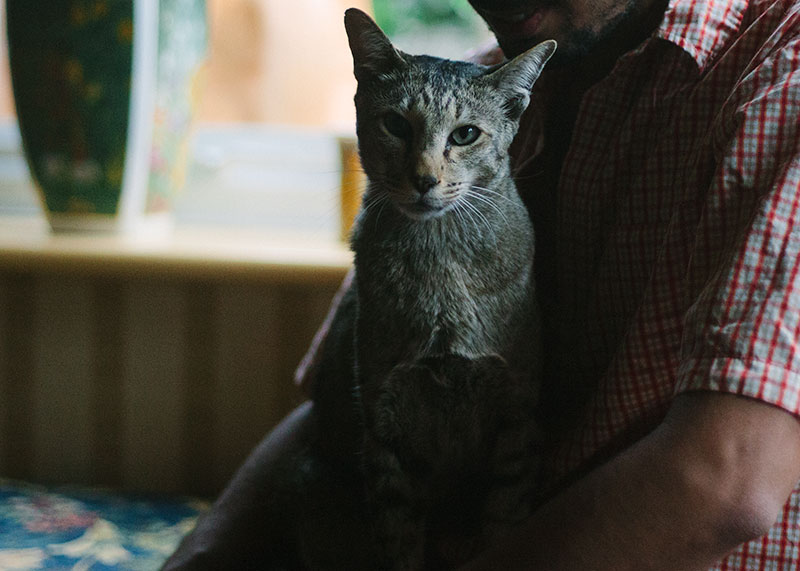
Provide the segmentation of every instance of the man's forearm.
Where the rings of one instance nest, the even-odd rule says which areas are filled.
[[[700,394],[680,397],[665,423],[630,449],[598,469],[541,508],[511,536],[487,552],[465,569],[524,569],[558,571],[641,571],[646,570],[683,571],[705,570],[743,542],[764,534],[773,522],[800,475],[800,428],[795,418],[785,412],[761,403],[727,395]]]

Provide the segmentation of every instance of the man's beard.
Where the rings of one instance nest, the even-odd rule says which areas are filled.
[[[617,31],[624,28],[626,23],[632,20],[635,13],[636,0],[627,0],[624,10],[603,25],[601,29],[579,28],[572,26],[572,14],[567,15],[568,32],[565,38],[561,40],[555,53],[548,63],[548,68],[566,67],[579,61],[594,51],[603,48],[605,43],[612,39]],[[511,58],[522,53],[547,38],[542,37],[525,41],[499,42],[506,57]]]

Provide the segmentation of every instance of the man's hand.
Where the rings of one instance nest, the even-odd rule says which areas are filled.
[[[775,521],[800,476],[800,422],[789,413],[761,402],[731,395],[705,392],[679,396],[664,421],[655,431],[542,507],[509,539],[484,553],[464,570],[505,569],[592,571],[705,570],[742,543],[763,535]]]
[[[354,276],[354,271],[351,267],[332,300],[327,314],[315,335],[309,347],[294,373],[294,383],[301,388],[307,396],[312,396],[314,388],[313,384],[318,374],[326,340],[337,313],[345,296],[352,287]]]

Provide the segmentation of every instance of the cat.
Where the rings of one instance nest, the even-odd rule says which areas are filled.
[[[555,41],[544,42],[503,65],[492,67],[404,53],[396,49],[370,17],[354,8],[344,15],[358,85],[355,98],[359,152],[367,180],[362,207],[353,229],[355,319],[354,360],[356,392],[363,423],[363,470],[379,559],[375,569],[420,570],[431,553],[431,529],[461,527],[465,537],[475,537],[474,549],[529,514],[529,495],[535,483],[535,409],[538,394],[539,326],[533,279],[534,235],[528,212],[518,196],[511,171],[508,150],[529,101],[531,88],[556,47]]]

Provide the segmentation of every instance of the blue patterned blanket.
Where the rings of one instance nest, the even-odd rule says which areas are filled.
[[[47,488],[0,479],[0,571],[51,569],[82,571],[119,570],[156,571],[176,547],[182,537],[192,529],[199,515],[209,507],[206,502],[182,498],[120,494],[105,490],[67,487]]]

